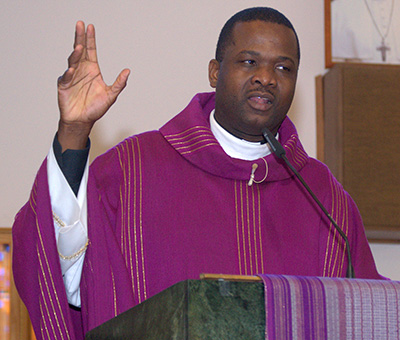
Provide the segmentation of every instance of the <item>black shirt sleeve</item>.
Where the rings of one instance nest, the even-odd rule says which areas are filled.
[[[85,149],[79,150],[72,150],[68,149],[62,153],[62,148],[57,138],[57,133],[53,141],[53,148],[56,159],[58,164],[71,188],[76,195],[77,195],[86,164],[88,160],[88,156],[90,148],[90,141],[89,139]]]

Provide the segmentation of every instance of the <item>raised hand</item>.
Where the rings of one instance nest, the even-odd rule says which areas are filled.
[[[86,32],[85,25],[81,20],[76,25],[74,46],[74,50],[68,58],[68,69],[58,80],[58,101],[60,112],[60,117],[58,133],[58,139],[63,149],[80,149],[85,147],[91,129],[96,121],[102,117],[116,100],[121,91],[125,88],[130,71],[126,68],[120,73],[115,81],[111,86],[107,86],[104,81],[98,64],[97,57],[95,34],[95,30],[93,25],[88,25]]]

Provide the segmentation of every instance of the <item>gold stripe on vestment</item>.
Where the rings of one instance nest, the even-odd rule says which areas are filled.
[[[334,183],[336,191],[336,195],[338,207],[337,218],[335,219],[342,222],[338,225],[347,236],[347,222],[346,224],[347,218],[347,202],[344,202],[343,195],[344,197],[344,191],[340,189],[339,185],[336,183]],[[337,256],[334,264],[334,268],[337,268],[336,272],[336,276],[341,276],[341,272],[343,267],[344,256],[346,249],[344,246],[344,241],[338,233],[339,238],[337,248]],[[339,255],[341,250],[341,256]]]
[[[121,210],[120,214],[121,224],[121,251],[124,256],[126,265],[128,262],[127,253],[125,242],[125,237],[126,227],[124,210],[124,206],[123,201],[124,203],[123,195],[125,194],[126,196],[126,171],[122,161],[121,153],[120,148],[124,150],[124,147],[122,143],[117,147],[116,146],[116,150],[118,154],[119,162],[123,177],[123,181],[124,185],[123,186],[121,185],[119,189],[120,204]]]
[[[326,250],[324,267],[324,271],[323,276],[325,276],[332,277],[331,266],[333,253],[334,241],[337,236],[336,235],[336,228],[335,230],[332,224],[333,223],[329,223],[329,229]],[[331,186],[331,198],[332,204],[331,202],[332,207],[330,212],[331,216],[334,216],[335,208],[334,188],[332,186],[332,182],[330,182]],[[331,245],[331,241],[332,243],[332,248]],[[331,240],[332,237],[332,242]]]
[[[179,147],[175,147],[177,145],[182,144],[186,144],[186,142],[177,143],[171,144],[174,146],[176,150],[182,150],[192,148],[199,144],[206,142],[210,142],[215,143],[215,139],[213,138],[205,138],[191,144]]]
[[[45,313],[43,316],[43,322],[46,324],[48,322],[52,330],[53,336],[55,338],[57,337],[56,334],[53,323],[51,319],[51,314],[55,315],[54,307],[52,314],[50,311],[45,298],[45,289],[43,289],[43,287],[41,279],[41,275],[44,275],[42,261],[40,257],[39,249],[37,249],[37,253],[40,265],[42,271],[38,276],[38,280],[40,288],[42,300],[45,306],[45,308],[47,315],[47,319]],[[45,277],[44,279],[46,288],[48,289]]]
[[[237,239],[238,254],[239,266],[239,274],[243,276],[242,269],[241,251],[240,242],[239,220],[238,203],[238,198],[237,187],[238,183],[236,180],[234,183],[234,192],[235,198],[234,196],[235,206],[235,220]]]
[[[209,146],[215,146],[219,145],[215,139],[211,131],[203,126],[195,126],[197,127],[192,127],[179,133],[167,135],[165,137],[176,149],[181,151],[181,154],[186,154],[194,152]],[[206,142],[211,142],[205,145],[201,145],[200,147],[194,148],[197,144],[204,143]],[[191,144],[183,146],[179,147],[175,147],[178,145],[187,144],[189,143]],[[202,138],[198,142],[190,143],[197,139]],[[190,139],[187,138],[192,136],[195,135],[195,137]],[[190,149],[191,150],[183,151],[186,149]],[[199,135],[195,134],[202,133]]]
[[[53,291],[54,291],[57,306],[60,313],[63,325],[67,336],[69,340],[70,338],[69,333],[66,324],[59,300],[58,301],[58,296],[53,279],[53,274],[52,274],[43,242],[36,210],[36,204],[35,197],[31,193],[30,206],[35,216],[36,226],[37,231],[41,249],[47,269]],[[56,310],[50,291],[44,269],[41,257],[40,249],[38,243],[37,248],[37,252],[38,258],[41,268],[41,272],[44,278],[47,290],[47,294],[50,301],[51,305],[58,328],[63,340],[63,337],[60,324],[57,315]],[[33,192],[36,196],[37,188],[37,180],[36,180],[33,187]],[[45,302],[44,295],[45,291],[41,289],[41,293]]]
[[[39,300],[39,304],[41,311],[41,325],[44,325],[44,327],[49,340],[50,338],[49,330],[48,329],[47,324],[48,322],[52,330],[53,338],[56,338],[56,334],[55,331],[48,307],[46,301],[44,297],[44,293],[42,284],[40,274],[38,274],[38,278],[39,286],[41,291],[41,295],[42,299]],[[43,310],[43,304],[45,305],[46,312],[47,314],[47,318]],[[39,257],[39,252],[38,255]]]
[[[252,221],[253,233],[254,243],[255,263],[255,274],[260,273],[258,266],[258,254],[257,239],[256,224],[255,207],[255,203],[254,187],[252,186],[250,190],[251,190],[252,202],[253,202],[252,209]]]
[[[244,209],[243,194],[243,190],[242,188],[243,186],[241,182],[239,182],[240,188],[240,210],[241,214],[240,219],[241,223],[243,248],[244,266],[244,274],[247,275],[248,275],[247,266],[247,253],[245,241],[245,233],[244,214]]]
[[[326,250],[324,268],[323,276],[335,277],[340,276],[343,269],[345,259],[346,249],[344,245],[344,241],[332,224],[330,222]],[[331,215],[346,236],[348,235],[348,204],[346,195],[340,186],[334,179],[332,175],[330,175],[332,206]]]
[[[210,129],[207,128],[203,126],[196,126],[189,128],[181,132],[173,134],[165,135],[165,138],[169,139],[172,138],[176,137],[177,138],[184,138],[187,136],[183,136],[187,133],[193,130],[197,130],[194,132],[201,131],[210,132]],[[192,132],[191,134],[193,134]]]
[[[258,212],[258,219],[259,239],[259,244],[261,263],[261,269],[260,273],[265,273],[264,262],[263,242],[262,233],[261,211],[261,200],[260,187],[259,185],[255,185],[255,186],[257,189]]]
[[[40,327],[42,338],[45,339],[45,335],[44,331],[46,331],[47,337],[49,339],[50,339],[50,335],[48,330],[47,327],[46,323],[44,321],[44,315],[42,303],[42,300],[39,300],[39,305],[41,316],[40,323]],[[39,281],[39,276],[38,279]]]
[[[264,272],[262,236],[261,209],[260,189],[258,185],[248,186],[246,181],[234,181],[235,209],[235,218],[237,245],[238,252],[239,268],[240,275],[252,275],[258,273]]]
[[[118,314],[117,303],[116,289],[115,284],[114,274],[112,269],[110,266],[111,275],[112,279],[113,293],[114,312],[114,316],[115,318]]]
[[[336,186],[341,195],[341,204],[343,217],[342,218],[342,223],[341,228],[346,236],[349,234],[349,225],[348,220],[349,216],[348,209],[348,198],[344,191],[339,189],[341,189],[337,183]],[[347,251],[344,240],[342,240],[341,245],[342,251],[342,255],[339,264],[338,269],[338,273],[338,277],[342,271],[344,266],[346,253]]]
[[[250,213],[250,209],[249,192],[250,188],[247,184],[245,187],[246,191],[246,206],[247,224],[248,244],[250,264],[250,275],[254,274],[253,261],[253,251],[251,233]],[[253,204],[253,208],[254,206],[254,202],[252,202]]]
[[[139,181],[139,221],[140,240],[141,250],[142,274],[143,288],[144,298],[146,301],[147,297],[146,281],[145,268],[144,245],[143,234],[143,177],[141,151],[138,139],[137,141],[138,154],[139,162],[139,176],[140,174]]]
[[[127,266],[130,271],[133,293],[138,299],[139,304],[147,298],[144,246],[143,231],[143,181],[142,158],[138,138],[135,137],[124,141],[120,146],[122,150],[118,150],[119,161],[124,176],[122,184],[124,188],[120,188],[121,212],[121,224],[122,222],[121,238]],[[127,239],[123,235],[127,232]]]
[[[182,155],[187,154],[193,153],[206,147],[211,146],[218,146],[220,145],[216,142],[214,142],[204,145],[192,150],[181,152]]]
[[[336,229],[334,229],[334,236],[332,239],[332,243],[331,248],[332,250],[330,262],[330,275],[331,277],[335,277],[335,267],[337,258],[339,251],[339,247],[338,249],[339,244],[338,239],[339,235]],[[333,207],[332,210],[331,216],[333,216],[335,220],[335,222],[338,218],[340,213],[340,208],[339,203],[337,199],[337,187],[333,185],[335,184],[331,181],[332,199],[333,199],[332,204],[335,209]],[[330,227],[333,231],[333,226],[331,223]],[[337,222],[340,228],[340,221],[339,223]],[[336,241],[336,248],[335,245],[335,239]]]
[[[305,151],[300,148],[296,148],[297,140],[297,136],[293,134],[285,144],[285,148],[286,147],[288,152],[290,152],[293,165],[297,168],[301,168],[306,162],[308,158],[306,153],[305,152]]]
[[[135,265],[133,264],[132,251],[132,241],[131,232],[129,232],[130,265],[131,269],[132,280],[134,280],[134,272],[136,272],[136,285],[138,300],[140,304],[142,302],[141,297],[141,291],[139,275],[138,262],[137,237],[137,181],[136,162],[134,148],[133,139],[129,140],[130,144],[127,148],[128,160],[128,164],[130,170],[132,164],[133,174],[133,179],[129,169],[129,194],[127,203],[129,207],[128,216],[129,214],[129,223],[131,213],[130,209],[131,205],[131,198],[133,193],[133,238],[135,255]],[[133,181],[133,192],[131,194],[132,189],[130,181],[131,181],[131,177]],[[131,222],[127,225],[131,228]],[[136,271],[132,268],[135,267]]]
[[[185,136],[181,137],[170,138],[166,138],[171,144],[176,145],[182,144],[184,143],[188,143],[197,139],[201,138],[206,137],[206,138],[213,137],[213,134],[208,130],[201,130],[203,131],[198,130],[196,131],[191,133]],[[194,137],[189,139],[187,138],[191,137],[194,136]]]

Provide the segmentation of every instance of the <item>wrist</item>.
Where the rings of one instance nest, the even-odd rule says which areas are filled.
[[[86,148],[90,132],[94,124],[74,123],[66,123],[62,121],[59,121],[57,136],[59,142],[62,148],[62,152],[68,149],[75,150],[80,150]]]

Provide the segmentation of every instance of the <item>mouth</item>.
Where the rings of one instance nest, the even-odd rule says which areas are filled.
[[[252,93],[248,98],[249,105],[254,109],[257,110],[262,111],[266,111],[272,107],[274,99],[273,95],[269,93]]]

